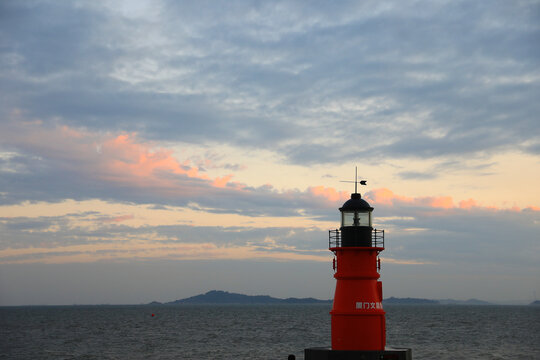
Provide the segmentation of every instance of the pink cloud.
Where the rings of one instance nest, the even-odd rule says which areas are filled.
[[[447,209],[455,207],[453,201],[452,197],[448,196],[442,196],[444,197],[439,197],[433,198],[430,205],[436,208],[442,208]]]
[[[368,192],[365,196],[368,199],[378,204],[393,206],[394,202],[413,203],[415,199],[408,197],[402,196],[394,194],[392,191],[386,188],[382,188],[380,189],[376,189]]]
[[[114,217],[110,217],[101,219],[101,222],[106,223],[118,223],[129,220],[133,219],[135,217],[131,214],[127,215],[123,215]]]
[[[435,208],[449,209],[455,207],[452,197],[448,196],[434,197],[416,197],[416,198],[399,195],[396,194],[389,189],[385,188],[380,188],[368,192],[365,197],[369,200],[375,203],[390,206],[394,206],[398,204],[404,204],[416,206],[425,206]]]
[[[474,199],[470,198],[466,200],[464,200],[459,202],[459,207],[463,209],[470,209],[477,206],[477,202]]]
[[[424,207],[447,210],[458,209],[470,210],[474,208],[481,208],[487,210],[500,211],[498,210],[513,211],[520,211],[525,210],[540,211],[539,207],[532,206],[522,209],[516,206],[504,209],[494,206],[480,206],[477,201],[471,198],[461,201],[456,205],[452,197],[450,196],[428,197],[410,197],[398,195],[386,188],[381,188],[379,189],[375,189],[366,193],[365,197],[368,201],[378,205],[392,206],[404,205]]]
[[[75,129],[71,128],[67,126],[61,126],[60,129],[60,131],[65,137],[79,139],[84,138],[84,133]]]
[[[58,167],[60,171],[65,170],[96,182],[110,183],[123,187],[139,189],[162,196],[204,195],[210,187],[216,190],[249,195],[254,189],[248,185],[232,181],[233,173],[211,178],[189,160],[179,160],[171,149],[156,147],[155,143],[142,141],[133,133],[114,134],[93,132],[64,126],[50,128],[38,122],[27,123],[21,122],[11,122],[7,128],[5,138],[8,142],[19,146],[24,145],[31,153],[38,154]],[[389,206],[405,205],[426,207],[444,210],[457,209],[470,209],[481,207],[474,199],[461,200],[456,206],[451,196],[427,197],[412,197],[396,194],[388,188],[379,188],[366,193],[365,198],[374,204]],[[292,190],[278,191],[270,185],[256,190],[266,196],[290,198],[299,196],[305,200],[314,200],[324,207],[344,202],[349,198],[350,193],[323,186],[313,186],[304,191]],[[199,164],[209,164],[211,160],[198,159]],[[537,206],[531,206],[526,209],[532,211],[540,211]],[[518,207],[513,211],[521,211]]]
[[[216,187],[222,188],[226,186],[229,181],[232,177],[234,175],[227,175],[222,177],[218,177],[213,181],[213,185]]]
[[[38,155],[56,166],[60,172],[66,170],[71,173],[78,174],[90,180],[116,184],[123,187],[140,188],[157,193],[163,196],[178,196],[186,193],[197,194],[207,187],[222,188],[229,184],[228,188],[240,190],[241,185],[229,183],[234,174],[230,174],[212,179],[187,159],[179,160],[171,149],[157,147],[155,143],[142,141],[138,138],[136,133],[127,133],[115,134],[94,132],[67,126],[47,127],[39,122],[29,122],[12,121],[5,128],[6,132],[5,137],[9,142],[18,147],[24,146],[26,150]],[[197,183],[187,179],[202,180]]]
[[[309,187],[307,191],[311,195],[323,198],[328,201],[333,203],[341,201],[345,201],[349,196],[348,192],[342,191],[338,191],[331,187],[317,186]]]
[[[123,133],[119,134],[101,133],[64,126],[48,128],[41,124],[13,124],[13,141],[18,145],[23,144],[32,151],[55,163],[55,166],[73,173],[77,173],[90,180],[129,188],[142,189],[146,192],[162,196],[204,195],[210,187],[231,192],[248,193],[252,192],[253,188],[241,183],[232,181],[233,173],[211,178],[188,159],[179,159],[171,149],[157,147],[155,143],[143,141],[134,133]],[[278,191],[269,183],[257,189],[260,194],[281,197],[307,196],[313,199],[322,199],[325,204],[345,201],[350,194],[330,187],[318,186],[311,187],[303,192],[292,190]],[[212,159],[197,159],[198,164],[212,164]],[[188,181],[189,179],[201,180],[199,182]]]
[[[175,174],[182,174],[192,178],[196,178],[208,180],[208,176],[204,174],[200,174],[198,168],[189,166],[189,160],[181,164],[173,155],[173,151],[160,148],[152,151],[152,145],[143,142],[139,142],[135,134],[123,134],[112,138],[107,139],[102,145],[103,165],[110,173],[118,175],[119,174],[142,178],[155,177],[157,171],[169,172]]]

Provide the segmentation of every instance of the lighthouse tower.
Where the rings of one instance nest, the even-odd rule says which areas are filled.
[[[357,184],[366,185],[365,179],[359,182],[355,180],[355,191],[339,210],[341,214],[341,225],[339,229],[329,231],[329,249],[335,256],[333,263],[334,277],[337,281],[331,315],[331,348],[313,348],[305,349],[305,360],[346,359],[387,359],[408,360],[412,358],[411,349],[396,349],[386,347],[386,336],[385,313],[382,304],[382,284],[379,280],[380,262],[379,255],[384,249],[384,230],[374,229],[372,225],[372,213],[374,209],[357,191]]]
[[[363,199],[359,193],[355,192],[347,202],[339,209],[341,213],[341,225],[340,230],[330,230],[329,235],[329,247],[336,257],[335,277],[337,281],[331,317],[332,339],[332,350],[384,350],[386,345],[385,322],[385,314],[382,304],[382,284],[379,280],[380,261],[378,255],[384,248],[384,230],[377,230],[372,228],[372,214],[373,208]]]

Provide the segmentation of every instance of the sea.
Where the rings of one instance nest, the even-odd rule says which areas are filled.
[[[286,359],[291,354],[302,360],[304,348],[330,346],[330,304],[306,304],[280,305],[132,305],[0,307],[0,359]],[[540,359],[540,307],[528,306],[410,305],[386,305],[387,346],[412,348],[413,359]]]

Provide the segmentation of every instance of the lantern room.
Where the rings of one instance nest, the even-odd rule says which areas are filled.
[[[340,209],[341,215],[341,246],[365,246],[367,247],[372,246],[372,215],[373,207],[370,206],[368,202],[362,199],[359,193],[351,193],[351,199],[347,200]]]

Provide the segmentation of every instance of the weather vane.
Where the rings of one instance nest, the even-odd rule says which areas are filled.
[[[357,172],[357,165],[355,168],[355,182],[354,180],[355,186],[355,193],[358,193],[357,188],[357,186],[358,184],[363,185],[367,185],[367,180],[362,180],[358,181]],[[339,181],[342,182],[352,183],[354,181]]]

